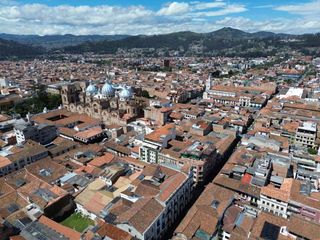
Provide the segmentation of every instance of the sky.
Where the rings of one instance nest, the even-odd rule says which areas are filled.
[[[73,34],[78,35],[97,34],[102,35],[125,34],[133,35],[144,34],[148,35],[155,34],[162,34],[180,31],[209,32],[225,27],[232,27],[249,32],[268,31],[279,33],[291,33],[296,34],[320,32],[320,0],[195,0],[189,1],[145,0],[0,0],[0,33],[49,35],[56,34]]]

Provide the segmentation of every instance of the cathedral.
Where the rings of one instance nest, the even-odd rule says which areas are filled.
[[[91,117],[101,119],[104,124],[108,125],[112,124],[125,125],[139,117],[143,117],[143,109],[145,105],[145,101],[141,97],[141,89],[132,88],[131,86],[121,85],[114,85],[107,80],[100,89],[97,84],[91,82],[89,83],[84,81],[71,83],[62,87],[61,92],[63,107],[72,112],[76,112],[82,114],[86,114]]]

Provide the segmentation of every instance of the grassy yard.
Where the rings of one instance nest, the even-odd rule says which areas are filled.
[[[73,213],[73,214],[68,217],[68,218],[61,222],[61,224],[65,226],[73,229],[79,232],[83,232],[89,225],[94,225],[94,221],[89,218],[85,216],[83,216],[79,213]]]

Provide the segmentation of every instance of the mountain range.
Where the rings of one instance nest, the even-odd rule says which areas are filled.
[[[31,45],[37,47],[42,47],[45,49],[61,48],[61,47],[77,45],[86,42],[107,41],[114,40],[119,40],[127,37],[130,35],[74,35],[70,34],[60,35],[47,35],[43,36],[35,35],[24,35],[8,34],[2,33],[0,35],[0,39],[15,41],[24,44]]]
[[[25,57],[23,58],[34,57],[43,54],[43,50],[38,48],[26,45],[13,41],[5,40],[0,38],[0,59],[3,59],[9,57]]]
[[[88,52],[108,54],[113,54],[117,52],[121,49],[126,51],[134,49],[148,49],[145,55],[157,56],[159,49],[166,54],[170,51],[177,51],[181,54],[186,55],[206,55],[249,56],[261,56],[275,54],[280,50],[284,50],[289,48],[307,51],[319,51],[320,43],[320,34],[288,35],[290,34],[278,34],[270,32],[260,32],[250,33],[231,28],[224,28],[210,33],[196,33],[188,31],[157,35],[140,35],[136,36],[120,35],[85,35],[81,36],[69,35],[52,35],[48,36],[28,35],[20,35],[0,34],[0,39],[5,39],[0,41],[0,49],[2,57],[11,56],[15,55],[19,57],[57,52],[64,53],[83,53]]]

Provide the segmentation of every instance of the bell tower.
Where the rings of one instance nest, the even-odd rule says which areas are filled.
[[[207,92],[210,91],[212,86],[211,73],[210,73],[206,82],[206,89],[205,89]]]

